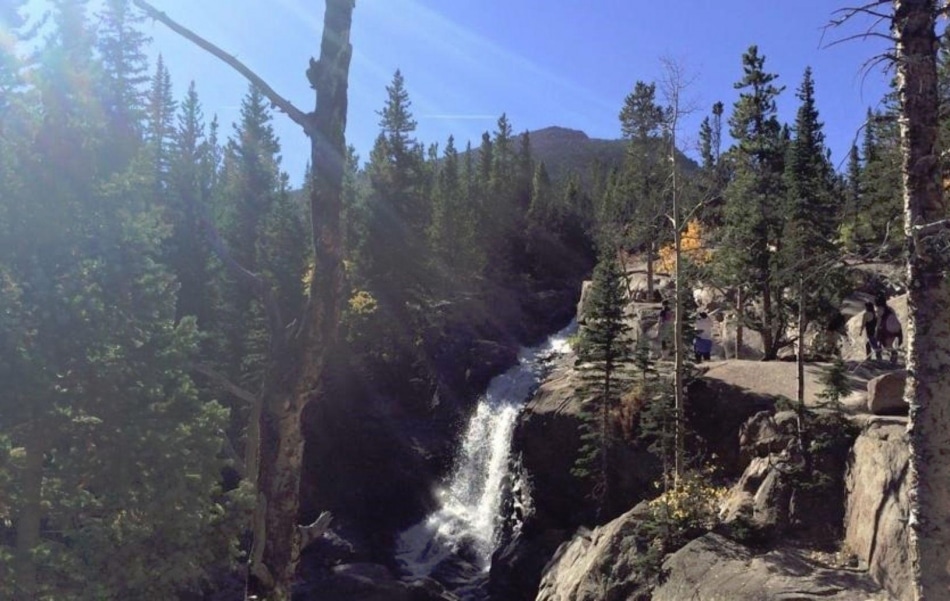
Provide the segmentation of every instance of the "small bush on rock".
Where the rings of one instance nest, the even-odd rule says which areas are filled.
[[[718,524],[719,505],[729,489],[713,484],[712,468],[688,472],[648,503],[649,512],[640,526],[639,535],[643,543],[635,567],[641,573],[649,577],[660,576],[662,562],[667,555],[674,552],[690,541],[715,528]],[[657,488],[664,488],[664,482],[657,482]]]

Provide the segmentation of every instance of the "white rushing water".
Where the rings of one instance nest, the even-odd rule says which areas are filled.
[[[537,347],[523,349],[519,355],[519,363],[503,374],[494,378],[479,403],[459,444],[452,473],[439,492],[440,508],[423,520],[402,533],[397,541],[396,557],[408,576],[416,578],[430,576],[447,560],[461,557],[467,566],[484,573],[489,569],[492,554],[498,544],[504,522],[502,510],[509,467],[511,439],[520,409],[538,384],[545,364],[554,356],[568,351],[567,337],[577,328],[572,324]]]

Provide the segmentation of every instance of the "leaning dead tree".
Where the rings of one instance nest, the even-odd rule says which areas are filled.
[[[939,144],[938,41],[935,30],[938,18],[947,12],[946,0],[882,0],[840,11],[836,24],[858,17],[870,18],[873,26],[855,38],[884,35],[873,28],[876,24],[889,23],[895,52],[874,60],[895,61],[899,100],[906,251],[907,259],[909,322],[907,330],[907,382],[904,396],[910,406],[911,480],[911,504],[909,520],[915,591],[917,600],[936,601],[950,598],[950,423],[950,305],[950,208],[944,198]]]
[[[327,355],[336,340],[343,293],[342,249],[340,219],[345,150],[348,76],[352,52],[349,36],[355,0],[327,0],[319,60],[311,59],[305,76],[316,93],[315,110],[306,113],[273,90],[260,76],[225,51],[168,17],[144,0],[131,1],[148,15],[232,67],[263,92],[273,105],[300,126],[311,141],[310,205],[313,273],[306,308],[292,323],[279,314],[268,281],[235,262],[208,221],[206,225],[216,251],[235,278],[257,291],[267,312],[271,340],[266,375],[261,393],[256,443],[250,434],[248,444],[258,448],[256,475],[257,498],[253,526],[253,542],[249,568],[252,591],[260,597],[277,601],[290,600],[300,550],[328,527],[330,517],[325,514],[309,527],[298,526],[299,490],[304,442],[301,417],[306,406],[320,398]]]

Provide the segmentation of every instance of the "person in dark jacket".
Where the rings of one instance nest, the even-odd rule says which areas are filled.
[[[875,336],[881,349],[877,351],[877,357],[880,359],[881,352],[885,349],[889,350],[889,358],[892,365],[897,363],[898,349],[902,344],[903,340],[902,328],[899,319],[893,309],[889,306],[884,298],[878,298],[876,304],[876,316],[877,320],[875,332]]]
[[[866,337],[866,342],[865,346],[866,352],[866,360],[870,360],[873,349],[876,359],[881,360],[881,348],[876,336],[876,332],[877,318],[874,304],[870,302],[865,302],[865,310],[862,317],[862,329]]]

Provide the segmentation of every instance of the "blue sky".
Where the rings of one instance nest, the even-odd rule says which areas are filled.
[[[422,143],[444,142],[453,133],[460,149],[470,140],[476,147],[483,131],[492,130],[499,115],[506,113],[516,132],[554,125],[579,129],[596,138],[619,138],[618,110],[637,80],[652,81],[661,77],[660,56],[678,60],[695,78],[685,94],[698,110],[685,121],[680,136],[688,153],[695,147],[697,126],[714,101],[724,101],[728,115],[737,96],[732,84],[741,77],[741,54],[754,43],[766,57],[766,68],[780,76],[778,82],[787,87],[779,102],[780,118],[791,122],[798,102],[794,95],[806,65],[813,67],[818,105],[835,163],[840,165],[863,120],[866,109],[879,103],[889,77],[876,70],[866,75],[860,70],[867,59],[881,50],[881,41],[852,41],[828,48],[828,43],[858,28],[822,33],[834,10],[848,3],[835,0],[682,0],[673,3],[651,0],[357,0],[351,36],[353,46],[347,138],[365,161],[379,128],[377,112],[385,101],[385,88],[397,68],[403,71]],[[309,57],[319,52],[323,3],[315,0],[153,0],[157,7],[237,56],[303,109],[312,109],[313,95],[303,74]],[[163,52],[179,97],[194,78],[208,116],[217,112],[225,133],[229,133],[247,84],[225,66],[155,22],[145,26],[153,39],[153,52]],[[297,182],[308,157],[308,143],[299,129],[279,114],[274,122],[282,141],[285,167]]]

